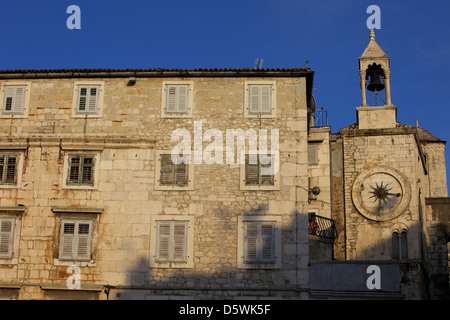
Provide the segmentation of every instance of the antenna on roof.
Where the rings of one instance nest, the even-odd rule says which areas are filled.
[[[262,65],[264,60],[260,58],[257,58],[255,61],[254,69],[262,70],[260,69],[262,69]]]
[[[310,59],[309,59],[307,60],[306,61],[306,68],[308,68],[308,65],[310,61]]]

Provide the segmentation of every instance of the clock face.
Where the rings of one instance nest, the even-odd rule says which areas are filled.
[[[388,220],[396,217],[402,213],[409,205],[410,195],[410,188],[406,178],[396,170],[386,167],[375,167],[367,170],[361,173],[355,180],[352,191],[353,201],[357,209],[361,214],[370,219],[380,221]]]

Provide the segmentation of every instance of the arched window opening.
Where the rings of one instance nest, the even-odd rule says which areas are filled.
[[[407,232],[403,231],[400,233],[396,231],[393,233],[392,240],[392,258],[397,260],[400,259],[408,259],[408,249]]]

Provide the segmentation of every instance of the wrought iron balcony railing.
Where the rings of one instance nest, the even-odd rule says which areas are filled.
[[[309,234],[316,235],[324,238],[333,239],[334,241],[336,233],[335,222],[333,219],[332,219],[316,215],[317,214],[310,214],[308,221],[309,230]]]

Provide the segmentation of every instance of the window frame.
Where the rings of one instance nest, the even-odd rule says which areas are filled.
[[[192,81],[174,80],[176,81],[163,81],[162,84],[161,109],[161,118],[191,118],[193,114],[194,104],[194,82]],[[187,94],[187,98],[186,105],[187,109],[186,112],[179,112],[175,111],[173,112],[167,111],[168,95],[169,94],[168,89],[172,86],[176,87],[181,86],[188,86]]]
[[[240,164],[240,190],[280,190],[280,156],[279,151],[270,151],[266,152],[260,151],[254,152],[246,152],[244,155],[244,163]],[[262,176],[260,170],[261,166],[263,165],[260,161],[260,155],[271,156],[274,162],[275,167],[278,166],[278,168],[273,176],[273,184],[269,185],[261,184],[261,180]],[[247,174],[248,170],[247,165],[256,165],[247,162],[247,158],[250,162],[250,158],[251,154],[257,156],[258,172],[258,184],[247,184],[248,179]]]
[[[72,103],[72,118],[100,118],[103,116],[104,102],[104,90],[105,86],[104,81],[74,81],[74,89]],[[97,86],[98,90],[96,97],[96,111],[80,111],[79,108],[80,96],[80,92],[85,86],[87,89],[91,89]],[[88,105],[88,99],[86,99],[86,108]]]
[[[104,210],[103,208],[96,208],[62,207],[52,207],[51,209],[54,214],[56,219],[54,236],[53,240],[56,245],[53,246],[53,264],[57,266],[69,266],[75,263],[80,266],[96,266],[98,247],[98,233],[100,217]],[[65,257],[60,257],[61,247],[62,243],[61,239],[63,235],[62,231],[64,227],[64,222],[69,223],[67,222],[76,221],[90,224],[90,259],[72,259]]]
[[[308,165],[318,165],[319,163],[319,143],[313,142],[308,142],[307,147],[307,161]]]
[[[30,100],[31,82],[24,82],[12,81],[10,82],[5,82],[1,84],[0,97],[1,104],[0,113],[0,118],[28,118]],[[6,93],[7,87],[18,87],[20,86],[24,86],[25,90],[23,98],[23,107],[21,112],[7,111],[5,109],[6,105],[7,91]],[[13,102],[14,104],[14,99]]]
[[[162,166],[161,157],[164,155],[171,155],[171,151],[167,150],[156,150],[155,165],[155,190],[177,191],[190,190],[194,190],[194,165],[191,160],[192,158],[193,152],[191,149],[189,154],[186,155],[187,159],[187,168],[186,172],[187,176],[187,184],[185,185],[170,184],[164,185],[166,184],[161,184],[161,172]],[[176,163],[172,165],[177,166]]]
[[[8,241],[8,251],[9,252],[5,253],[0,252],[0,259],[12,259],[13,255],[14,247],[14,238],[16,219],[11,217],[0,217],[0,248],[3,247],[5,239],[4,240],[5,234],[9,237],[7,241]],[[9,232],[3,231],[3,223],[7,221],[11,223],[10,230]]]
[[[7,156],[15,156],[16,158],[15,171],[15,182],[13,183],[3,183],[3,171],[2,175],[2,180],[0,180],[0,189],[16,189],[21,187],[22,183],[22,177],[24,158],[24,153],[25,152],[16,150],[10,149],[8,150],[0,150],[0,157]],[[3,167],[4,171],[8,169],[4,167]]]
[[[17,206],[15,207],[0,207],[0,220],[13,220],[12,235],[11,234],[10,252],[4,255],[0,255],[0,265],[17,265],[19,260],[19,250],[21,234],[22,218],[24,214],[28,207],[22,206]]]
[[[281,267],[282,254],[281,247],[281,216],[238,216],[238,236],[237,259],[237,268],[242,269],[280,269]],[[250,223],[257,223],[258,225],[272,223],[273,227],[272,234],[272,238],[273,260],[249,260],[246,256],[246,245],[248,242],[246,232],[246,227]]]
[[[150,268],[194,268],[194,263],[193,257],[194,249],[194,215],[153,215],[151,219],[150,246],[149,265]],[[160,235],[158,227],[162,223],[168,223],[173,226],[177,223],[185,223],[185,228],[184,241],[185,245],[184,249],[185,255],[185,259],[165,259],[159,258],[158,246],[160,242]],[[171,234],[170,237],[175,237],[175,234]]]
[[[62,182],[62,189],[85,189],[94,190],[98,189],[98,185],[99,183],[98,179],[99,175],[100,160],[100,156],[99,152],[78,151],[73,151],[65,152],[64,159],[64,164]],[[70,160],[75,157],[79,157],[81,158],[88,157],[92,157],[93,161],[92,165],[93,167],[91,175],[93,180],[92,183],[75,183],[69,182],[70,173],[71,169],[71,165]],[[79,172],[79,175],[82,175],[82,172]]]
[[[88,219],[80,219],[62,218],[60,225],[60,235],[58,247],[59,247],[58,257],[58,261],[84,262],[92,260],[92,255],[93,221]],[[80,241],[80,224],[89,225],[89,231],[87,235],[87,244],[86,242],[87,252],[85,258],[79,253]],[[65,241],[69,241],[65,236],[64,230],[66,224],[74,224],[74,231],[73,238],[69,240],[73,241],[72,242],[71,247],[72,255],[68,256],[64,253],[64,249],[66,245]],[[78,233],[75,232],[78,229]]]
[[[277,101],[277,90],[276,81],[244,81],[244,118],[276,118],[277,110],[276,111]],[[262,112],[263,111],[257,112],[253,112],[249,109],[251,109],[251,103],[252,99],[251,95],[251,91],[252,86],[264,86],[271,86],[271,93],[269,98],[270,100],[270,105],[269,107],[271,111],[270,113]]]

